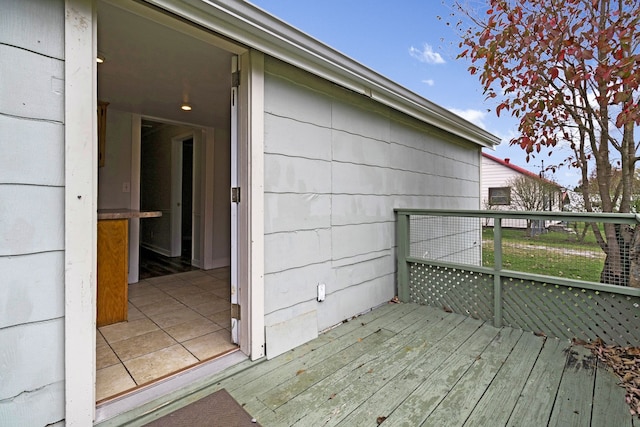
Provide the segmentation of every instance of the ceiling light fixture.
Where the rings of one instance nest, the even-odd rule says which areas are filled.
[[[104,63],[105,61],[105,56],[99,53],[96,58],[96,62],[100,64]]]
[[[192,109],[191,105],[187,103],[183,103],[180,108],[184,111],[191,111]]]

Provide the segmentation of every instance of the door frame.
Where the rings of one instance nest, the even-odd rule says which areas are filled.
[[[95,2],[91,0],[65,0],[65,131],[65,282],[64,350],[65,354],[64,388],[65,392],[65,423],[69,426],[92,425],[95,415],[95,387],[96,365],[95,343],[96,319],[97,201],[97,118],[95,112],[97,101],[97,24]],[[211,39],[231,52],[240,55],[242,83],[239,90],[240,112],[239,123],[240,181],[247,203],[241,203],[239,228],[240,280],[240,301],[246,303],[243,313],[245,319],[241,333],[241,350],[255,360],[265,356],[264,323],[264,57],[262,53],[202,31],[202,27],[217,31],[219,26],[213,13],[198,22],[200,28],[140,3],[111,0],[104,0],[122,6],[183,32]],[[191,22],[189,7],[183,2],[167,0],[160,7]],[[133,114],[131,123],[140,123],[140,115]],[[132,147],[137,145],[134,137]],[[81,21],[88,25],[77,25]]]

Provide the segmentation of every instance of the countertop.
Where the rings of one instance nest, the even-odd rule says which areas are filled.
[[[128,209],[100,209],[97,213],[97,220],[121,219],[142,218],[147,218],[158,217],[162,216],[162,211],[143,211]]]

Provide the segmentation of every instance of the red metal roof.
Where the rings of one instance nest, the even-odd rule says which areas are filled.
[[[532,178],[541,179],[549,183],[561,187],[557,183],[541,177],[539,175],[521,167],[510,163],[509,159],[504,159],[504,160],[488,154],[483,151],[482,153],[483,157],[484,157],[498,163],[519,173],[528,176]]]

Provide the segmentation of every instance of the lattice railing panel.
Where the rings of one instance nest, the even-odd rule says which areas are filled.
[[[599,337],[608,344],[629,345],[638,345],[640,341],[640,298],[613,293],[596,291],[583,288],[549,284],[537,281],[503,278],[503,325],[560,338],[590,340]]]
[[[409,274],[409,291],[411,302],[437,307],[457,313],[464,314],[477,319],[492,321],[493,317],[493,276],[469,271],[462,269],[436,266],[416,263],[410,263]]]

